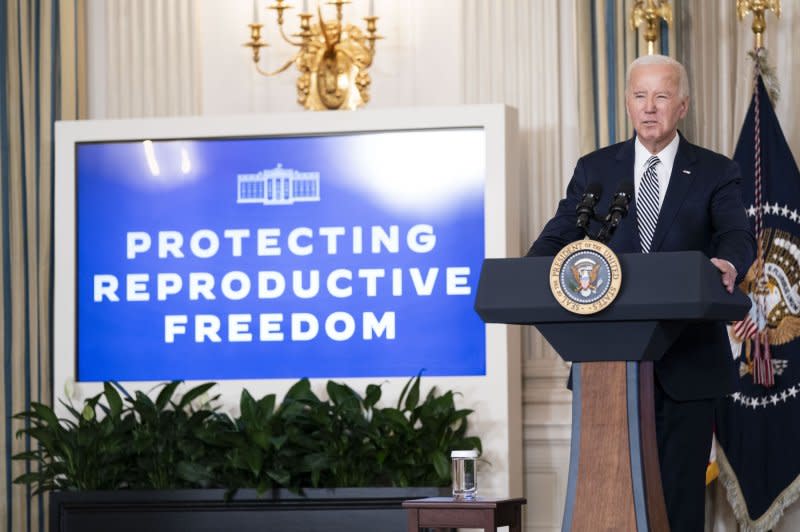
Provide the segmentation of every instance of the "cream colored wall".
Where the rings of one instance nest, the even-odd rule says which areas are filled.
[[[133,118],[200,114],[202,107],[200,96],[203,90],[199,75],[201,65],[200,28],[197,22],[197,2],[193,0],[88,0],[88,66],[89,118]]]

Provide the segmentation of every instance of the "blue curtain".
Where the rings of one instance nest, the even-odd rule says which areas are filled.
[[[45,497],[33,496],[28,486],[13,484],[14,478],[30,470],[31,465],[19,460],[12,460],[13,455],[30,449],[33,444],[28,438],[15,438],[22,422],[13,418],[14,414],[28,408],[31,401],[51,403],[52,243],[53,138],[54,120],[62,118],[79,118],[85,108],[78,96],[83,77],[84,0],[0,0],[0,125],[0,172],[3,176],[0,191],[0,276],[2,280],[0,344],[2,351],[2,385],[0,393],[0,411],[4,422],[0,437],[2,488],[0,498],[0,526],[10,531],[45,531]]]

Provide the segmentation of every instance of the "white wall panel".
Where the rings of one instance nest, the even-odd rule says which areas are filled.
[[[88,38],[89,60],[89,102],[90,119],[189,115],[199,114],[201,110],[199,66],[198,27],[195,20],[196,3],[191,0],[88,0],[89,33]]]

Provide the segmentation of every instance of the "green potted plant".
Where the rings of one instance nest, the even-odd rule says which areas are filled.
[[[363,519],[363,530],[375,530],[375,522],[381,522],[381,530],[404,529],[405,518],[398,503],[404,499],[446,493],[450,482],[449,452],[453,449],[481,449],[480,438],[467,435],[469,410],[456,408],[452,390],[439,395],[435,388],[421,398],[419,376],[408,380],[395,406],[380,406],[381,387],[371,383],[362,396],[345,384],[328,381],[326,400],[315,395],[307,378],[294,384],[279,404],[274,393],[255,399],[245,389],[241,394],[238,417],[220,413],[216,396],[208,397],[215,383],[201,384],[178,396],[179,382],[164,383],[154,401],[141,391],[131,395],[107,382],[102,393],[85,400],[80,409],[67,404],[68,419],[58,419],[51,408],[38,402],[15,416],[27,423],[17,436],[28,434],[38,446],[13,458],[31,462],[30,471],[14,480],[32,486],[35,493],[51,490],[51,528],[61,530],[107,530],[113,523],[126,522],[151,532],[192,529],[192,518],[207,528],[216,518],[225,529],[254,530],[268,519],[279,530],[314,530],[310,518],[318,519],[321,529],[336,530],[337,514],[345,530],[359,530],[358,519]],[[336,500],[344,501],[337,511]]]

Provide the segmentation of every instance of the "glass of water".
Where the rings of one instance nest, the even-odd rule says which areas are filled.
[[[458,500],[474,500],[477,495],[477,481],[476,470],[478,451],[474,449],[472,450],[455,450],[451,451],[452,474],[452,489],[453,497]]]

